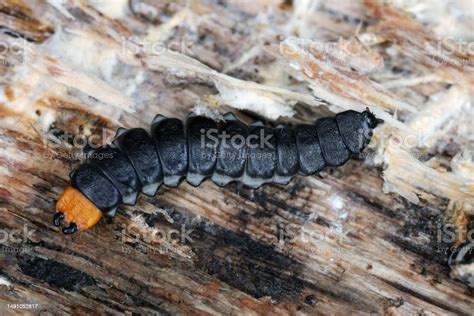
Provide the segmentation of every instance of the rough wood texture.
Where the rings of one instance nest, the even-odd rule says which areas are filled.
[[[81,1],[8,1],[0,3],[1,41],[10,49],[1,51],[2,92],[0,126],[0,313],[83,314],[261,314],[265,315],[304,314],[473,314],[474,301],[470,288],[450,276],[445,254],[454,241],[445,243],[439,240],[439,230],[447,219],[447,211],[457,204],[454,223],[466,227],[473,196],[472,170],[466,162],[446,172],[452,157],[473,144],[468,111],[464,107],[472,88],[472,65],[461,67],[457,64],[473,56],[454,55],[442,70],[433,66],[427,52],[418,46],[413,34],[432,40],[414,18],[376,2],[260,1],[93,1],[89,4]],[[449,101],[460,105],[445,118],[455,117],[456,126],[431,139],[435,143],[425,151],[440,160],[428,166],[401,149],[387,148],[381,156],[391,160],[387,170],[376,162],[383,145],[374,146],[373,156],[351,161],[341,168],[312,177],[297,177],[287,186],[267,185],[255,191],[235,184],[220,188],[208,182],[195,189],[184,182],[176,189],[162,188],[155,198],[141,197],[136,207],[122,207],[112,222],[102,221],[92,230],[65,237],[51,223],[57,197],[67,185],[69,172],[81,161],[81,135],[103,144],[119,126],[147,126],[156,113],[183,119],[193,110],[215,116],[230,110],[248,122],[263,117],[290,123],[314,121],[318,116],[348,108],[360,109],[359,101],[372,107],[394,128],[404,129],[416,125],[417,111],[428,105],[454,109],[454,105],[427,102],[434,93],[450,93]],[[352,45],[358,52],[350,56],[313,50],[307,56],[279,45],[279,35],[304,37],[310,40]],[[415,186],[407,179],[421,177],[426,173],[432,178],[447,181],[446,187],[432,191],[433,181]],[[179,52],[147,51],[154,44],[179,45]],[[353,37],[359,25],[366,32],[356,41]],[[407,176],[399,160],[413,168]],[[409,54],[395,54],[396,47],[403,47]]]

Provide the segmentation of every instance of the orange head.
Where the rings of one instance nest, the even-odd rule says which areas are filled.
[[[71,234],[78,230],[80,231],[89,229],[97,223],[102,216],[102,211],[98,208],[85,196],[79,191],[69,185],[61,195],[56,205],[57,213],[55,214],[53,222],[55,226],[60,226],[63,220],[70,225],[62,229],[64,234]]]

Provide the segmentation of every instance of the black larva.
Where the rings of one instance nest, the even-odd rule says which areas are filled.
[[[87,161],[79,166],[71,175],[71,186],[78,190],[105,214],[113,216],[117,207],[121,204],[135,205],[139,191],[148,196],[154,196],[162,184],[176,188],[184,177],[192,186],[198,186],[205,178],[210,178],[216,185],[223,186],[233,181],[238,181],[252,188],[257,188],[267,182],[286,184],[297,174],[312,175],[317,173],[327,166],[334,167],[344,164],[350,157],[361,153],[369,142],[378,120],[368,110],[363,112],[347,111],[337,114],[334,118],[328,117],[317,120],[315,124],[301,124],[293,127],[279,126],[273,129],[264,126],[259,122],[248,126],[237,120],[233,114],[227,114],[222,122],[199,116],[189,117],[185,124],[180,120],[159,115],[153,120],[149,132],[141,128],[126,129],[120,128],[117,132],[113,145],[108,145],[95,150],[89,154]],[[58,212],[54,220],[57,225],[64,216]],[[76,229],[72,222],[73,227],[65,232],[69,233]]]

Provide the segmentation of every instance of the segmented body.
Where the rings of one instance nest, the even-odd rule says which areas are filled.
[[[361,153],[370,140],[372,130],[376,125],[376,118],[369,112],[346,111],[338,114],[334,117],[321,118],[314,124],[300,124],[293,127],[281,126],[271,129],[258,122],[248,126],[241,122],[232,114],[227,114],[224,121],[215,121],[209,118],[198,116],[191,117],[184,123],[180,120],[159,115],[153,120],[149,132],[142,128],[118,129],[113,145],[107,145],[91,152],[86,162],[78,166],[71,176],[71,184],[91,201],[105,214],[112,215],[120,204],[135,205],[139,191],[148,196],[154,196],[161,185],[177,187],[183,178],[196,187],[205,179],[210,178],[215,184],[222,186],[234,181],[239,181],[252,188],[257,188],[267,182],[287,184],[295,174],[312,175],[317,173],[327,166],[336,167],[342,165],[353,156]]]

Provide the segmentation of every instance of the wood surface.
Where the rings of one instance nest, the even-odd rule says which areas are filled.
[[[123,66],[109,77],[93,72],[104,60],[92,65],[74,65],[78,52],[60,51],[61,43],[50,46],[48,41],[60,31],[79,31],[96,44],[102,42],[101,53],[120,48],[110,31],[143,35],[146,25],[163,25],[180,14],[195,14],[194,19],[208,15],[215,18],[200,21],[198,29],[189,30],[182,25],[191,22],[190,16],[170,29],[170,39],[187,30],[202,40],[193,43],[194,58],[212,69],[224,73],[226,66],[235,65],[227,74],[238,79],[258,82],[259,75],[253,69],[272,60],[268,55],[238,67],[235,62],[245,51],[250,27],[259,11],[274,5],[274,10],[292,11],[290,2],[264,1],[243,4],[236,1],[192,1],[188,11],[182,11],[186,3],[159,1],[154,4],[160,15],[132,12],[137,1],[131,1],[124,14],[117,18],[81,2],[65,1],[62,6],[76,18],[70,19],[56,7],[44,2],[0,1],[0,24],[6,31],[0,38],[8,44],[16,37],[27,39],[34,51],[24,77],[18,65],[2,63],[4,93],[0,129],[0,236],[2,243],[0,254],[0,314],[104,314],[223,315],[350,314],[424,315],[473,314],[474,301],[471,290],[460,281],[452,278],[446,260],[450,243],[440,242],[437,232],[445,220],[449,199],[435,195],[416,204],[397,194],[384,191],[383,167],[371,163],[363,156],[335,170],[327,170],[318,176],[295,178],[288,186],[266,185],[256,191],[234,183],[221,188],[208,181],[196,189],[184,182],[176,189],[162,187],[154,198],[141,196],[136,206],[121,207],[113,220],[104,219],[91,230],[65,237],[52,223],[56,199],[68,184],[70,171],[80,163],[81,146],[52,146],[46,135],[96,136],[99,143],[111,137],[117,127],[146,127],[156,113],[183,119],[194,109],[198,99],[218,92],[211,81],[198,75],[182,77],[142,65]],[[352,11],[348,3],[319,9],[317,24],[326,24],[328,37],[348,36],[368,12],[362,2]],[[313,122],[319,116],[332,113],[328,109],[297,102],[294,117],[266,121],[271,127],[279,123]],[[264,118],[252,112],[221,105],[220,113],[231,111],[247,122]],[[122,93],[138,71],[146,78],[138,84],[135,92],[123,97]],[[99,59],[96,49],[85,47],[81,58]],[[435,88],[420,88],[417,96],[427,96],[442,84],[434,84]],[[64,47],[78,49],[73,42],[65,40]],[[4,60],[15,57],[3,52]],[[104,81],[115,90],[107,90]]]

